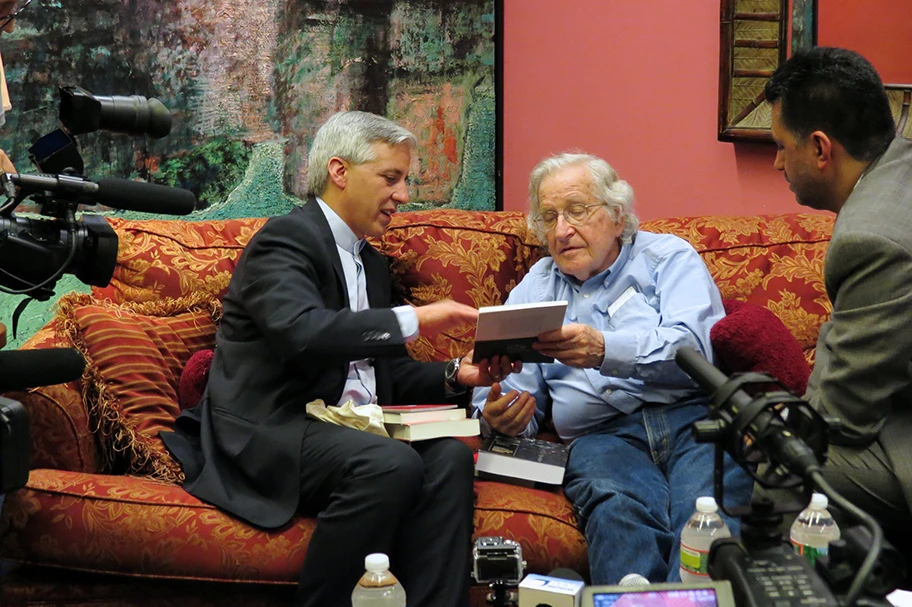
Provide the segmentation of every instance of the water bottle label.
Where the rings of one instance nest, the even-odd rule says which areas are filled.
[[[688,547],[682,543],[680,547],[680,558],[681,568],[691,574],[708,578],[708,557],[709,551],[705,551]]]
[[[791,541],[792,545],[796,553],[805,557],[809,561],[811,565],[815,565],[819,557],[824,556],[828,554],[828,548],[816,548],[798,543],[792,540]]]

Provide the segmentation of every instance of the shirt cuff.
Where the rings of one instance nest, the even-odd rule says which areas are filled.
[[[396,315],[400,328],[402,334],[407,342],[411,342],[417,338],[419,334],[419,326],[416,312],[412,306],[406,305],[391,308]]]
[[[605,354],[599,371],[601,375],[609,377],[629,378],[634,376],[636,356],[636,337],[631,333],[603,332],[605,347]]]

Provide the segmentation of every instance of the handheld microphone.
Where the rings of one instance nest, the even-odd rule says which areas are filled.
[[[732,389],[732,381],[723,373],[692,348],[682,347],[676,352],[675,361],[702,389],[714,397],[713,408],[725,426],[724,431],[730,432],[729,451],[736,460],[742,460],[741,452],[745,444],[758,448],[770,460],[773,470],[783,466],[803,479],[808,480],[812,472],[819,470],[825,457],[826,447],[826,422],[805,402],[784,391],[753,398],[741,389]],[[788,412],[787,416],[774,408],[781,401]],[[804,439],[815,444],[813,450]]]
[[[92,205],[99,203],[119,209],[174,215],[186,215],[192,213],[196,205],[196,198],[192,192],[178,188],[124,179],[110,178],[101,179],[97,183],[81,177],[66,174],[56,175],[6,174],[7,181],[29,192],[50,192],[55,195],[81,204]]]
[[[618,585],[627,587],[632,586],[644,586],[650,584],[649,580],[643,576],[637,573],[630,573],[626,575],[619,581]]]
[[[0,351],[0,392],[5,392],[68,382],[80,378],[85,367],[85,360],[77,350],[70,348],[50,348],[46,349]]]

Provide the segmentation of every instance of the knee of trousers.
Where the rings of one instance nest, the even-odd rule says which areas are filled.
[[[611,520],[618,519],[626,521],[634,520],[655,519],[657,514],[653,511],[664,506],[664,500],[660,499],[656,504],[649,504],[647,496],[638,496],[623,489],[615,486],[608,486],[600,482],[590,482],[572,492],[570,498],[575,508],[583,520],[595,517],[600,520]]]
[[[365,450],[350,462],[349,476],[354,482],[375,484],[379,487],[407,495],[415,495],[420,491],[424,477],[424,463],[419,454],[404,443],[391,440]]]
[[[474,480],[475,468],[474,454],[469,446],[458,440],[448,440],[442,445],[443,451],[441,473],[470,483]]]

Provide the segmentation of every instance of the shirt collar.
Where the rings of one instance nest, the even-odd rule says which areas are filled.
[[[329,205],[319,197],[315,198],[329,224],[334,241],[339,247],[353,255],[359,254],[365,243],[365,239],[358,239],[351,229],[336,213]]]

